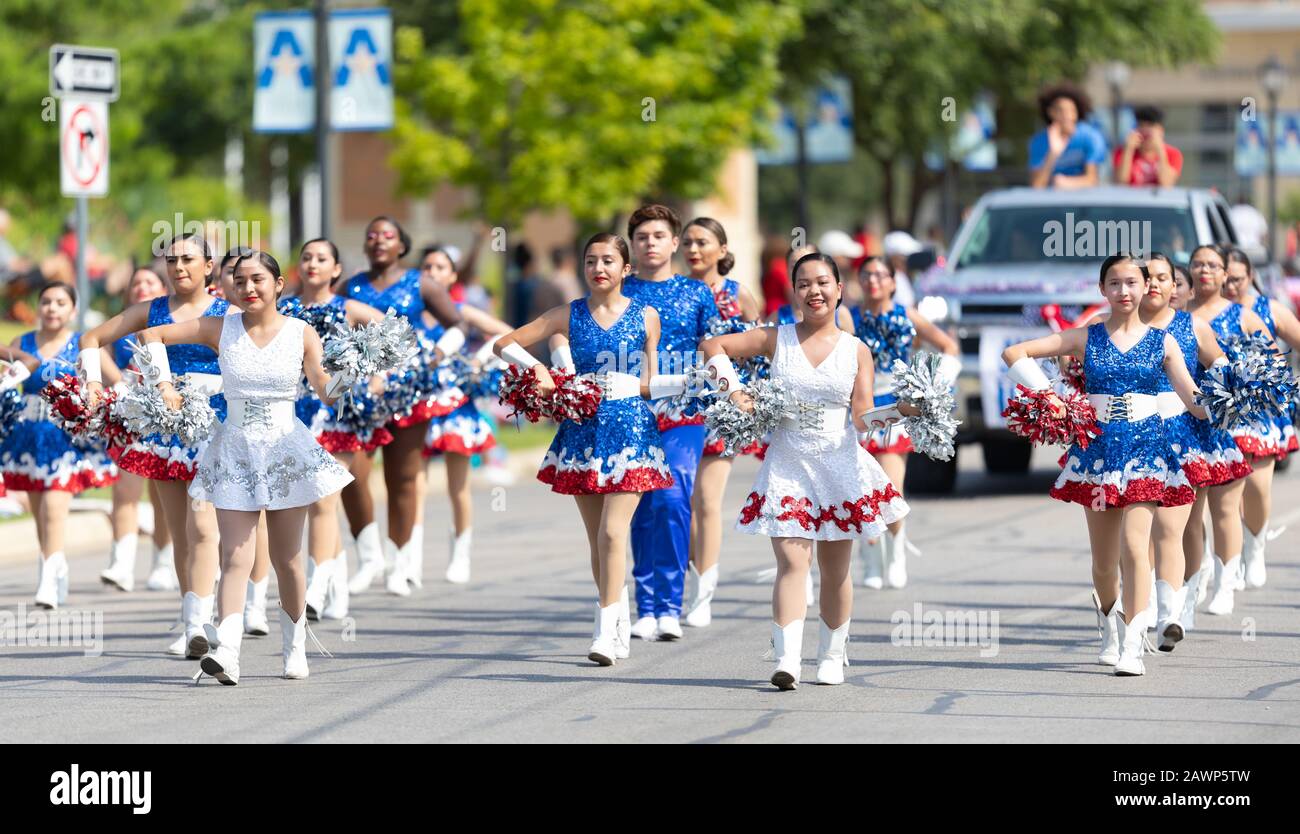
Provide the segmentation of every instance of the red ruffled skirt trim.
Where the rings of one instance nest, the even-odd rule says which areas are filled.
[[[61,491],[76,494],[91,488],[110,486],[118,480],[118,475],[87,470],[75,474],[65,480],[48,483],[38,479],[34,479],[20,473],[3,473],[3,489],[27,492]],[[0,494],[5,494],[1,489]]]
[[[666,488],[674,484],[671,474],[664,474],[651,467],[642,467],[628,470],[619,482],[600,486],[598,473],[590,471],[577,471],[559,472],[555,465],[542,468],[537,475],[538,480],[551,486],[553,491],[562,494],[578,495],[587,494],[604,494],[618,492],[646,492]]]
[[[393,435],[386,429],[381,427],[373,432],[369,443],[363,443],[357,435],[349,432],[329,431],[321,432],[316,438],[321,446],[332,453],[341,453],[370,452],[393,441]]]
[[[451,453],[470,456],[490,450],[496,446],[495,437],[489,434],[482,443],[467,443],[462,435],[454,433],[446,433],[424,447],[423,455],[427,458],[440,454]]]
[[[756,441],[739,451],[737,455],[755,455],[762,459],[762,454],[765,454],[766,445]],[[703,451],[703,455],[708,456],[720,456],[725,448],[725,443],[721,440],[716,440],[705,445]]]
[[[886,446],[882,446],[877,443],[874,436],[865,442],[860,441],[860,445],[868,452],[872,454],[905,454],[913,452],[914,448],[910,438],[905,435]]]
[[[672,429],[684,426],[703,425],[705,422],[704,414],[700,413],[691,416],[674,418],[663,415],[657,415],[656,420],[657,420],[658,430],[662,433]]]
[[[131,449],[121,449],[115,453],[110,446],[109,455],[121,470],[152,480],[169,481],[191,481],[195,478],[197,463],[184,463],[177,461],[170,461],[152,453]]]
[[[1131,481],[1122,494],[1116,486],[1073,481],[1059,487],[1053,487],[1049,494],[1053,498],[1070,503],[1076,503],[1088,508],[1093,507],[1099,489],[1103,491],[1105,506],[1109,508],[1119,508],[1139,503],[1156,503],[1164,507],[1182,506],[1191,503],[1195,497],[1195,491],[1191,486],[1168,487],[1163,480],[1150,478]]]

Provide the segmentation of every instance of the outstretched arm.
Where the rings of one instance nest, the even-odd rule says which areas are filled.
[[[1174,389],[1190,413],[1200,419],[1208,419],[1207,410],[1196,402],[1196,396],[1200,393],[1187,369],[1184,356],[1173,336],[1165,334],[1165,350],[1164,367]]]

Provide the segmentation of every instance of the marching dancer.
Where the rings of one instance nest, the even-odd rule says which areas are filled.
[[[687,626],[706,627],[711,623],[711,603],[718,584],[718,566],[722,536],[722,501],[734,458],[724,452],[724,443],[712,432],[708,432],[696,476],[691,517],[690,564],[693,593],[684,619]],[[683,241],[690,277],[705,284],[713,295],[720,319],[731,324],[739,332],[749,328],[740,323],[756,323],[760,316],[759,304],[748,291],[727,276],[735,266],[735,257],[727,249],[727,237],[723,226],[711,217],[693,219],[686,227]],[[753,449],[740,450],[742,454],[753,453],[759,449],[756,443]]]
[[[651,375],[655,365],[661,318],[655,309],[621,292],[630,272],[628,244],[618,235],[602,232],[590,238],[583,251],[584,272],[591,295],[551,310],[529,324],[501,337],[493,348],[500,357],[521,368],[535,370],[539,394],[548,395],[556,388],[548,369],[521,346],[548,341],[554,333],[566,336],[578,374],[600,374],[604,393],[595,416],[583,422],[562,421],[537,477],[558,493],[574,495],[587,534],[592,572],[599,595],[589,659],[604,667],[630,654],[631,621],[625,577],[629,528],[643,493],[670,488],[673,479],[652,411],[643,399],[658,383]],[[621,370],[609,371],[611,357],[617,358]]]
[[[182,398],[173,386],[164,344],[203,345],[217,353],[229,412],[200,456],[189,494],[216,507],[222,562],[217,625],[203,624],[208,650],[201,660],[202,671],[231,686],[238,683],[245,597],[253,561],[259,515],[266,513],[270,553],[280,590],[284,678],[301,679],[308,677],[306,654],[305,572],[298,559],[307,507],[324,496],[338,492],[353,477],[329,455],[294,414],[299,380],[305,376],[323,402],[333,402],[326,392],[329,381],[321,365],[322,345],[318,335],[301,320],[279,314],[275,302],[284,284],[277,261],[262,251],[239,259],[234,273],[235,303],[242,312],[221,318],[207,317],[145,329],[139,336],[161,373],[157,384],[170,408],[180,408]]]
[[[99,441],[71,437],[50,419],[50,408],[40,394],[47,384],[62,374],[75,374],[77,355],[84,349],[83,336],[70,328],[78,303],[73,287],[53,281],[42,286],[38,296],[38,328],[15,339],[12,346],[40,363],[35,369],[19,361],[11,366],[6,383],[20,382],[24,408],[0,444],[0,466],[6,490],[26,492],[36,525],[39,550],[39,575],[35,601],[41,608],[54,609],[66,601],[69,571],[64,551],[65,525],[72,496],[92,487],[107,486],[117,479],[117,470]],[[106,352],[96,351],[96,359],[107,359],[106,369],[112,364]]]
[[[1140,303],[1152,283],[1145,264],[1127,254],[1117,254],[1102,262],[1099,285],[1112,310],[1108,321],[1065,331],[1007,347],[1002,356],[1013,381],[1031,391],[1049,391],[1048,380],[1035,358],[1082,356],[1089,399],[1096,411],[1102,432],[1084,448],[1075,443],[1067,452],[1067,461],[1050,494],[1053,498],[1086,506],[1094,587],[1102,619],[1102,648],[1097,661],[1115,667],[1115,675],[1142,675],[1145,671],[1142,661],[1150,586],[1149,547],[1156,508],[1191,504],[1195,494],[1167,436],[1157,401],[1166,375],[1187,410],[1204,419],[1207,412],[1193,401],[1197,391],[1177,339],[1165,331],[1142,323]],[[1064,413],[1062,401],[1052,392],[1047,400]]]
[[[800,314],[794,305],[786,304],[780,307],[766,319],[765,323],[771,325],[781,325],[798,323]],[[791,249],[787,256],[787,266],[788,274],[793,274],[793,265],[805,255],[818,252],[817,246],[811,245],[803,245]],[[854,326],[850,308],[842,302],[836,313],[836,322],[839,327],[847,332],[853,332]]]
[[[168,648],[167,653],[197,659],[208,650],[202,626],[211,619],[215,598],[213,594],[218,566],[216,517],[212,505],[190,499],[188,491],[201,449],[188,446],[177,437],[156,434],[143,437],[115,452],[119,468],[157,482],[164,518],[172,537],[179,588],[182,595],[181,622],[185,630]],[[203,318],[224,319],[229,303],[208,295],[206,288],[214,265],[207,242],[193,233],[177,236],[167,248],[165,258],[172,294],[134,305],[85,334],[82,339],[81,369],[92,406],[103,392],[98,348],[148,328]],[[216,353],[202,344],[174,344],[167,347],[168,360],[175,374],[187,374],[191,384],[212,392],[211,404],[220,419],[225,413],[225,399],[221,396]]]
[[[875,369],[875,402],[879,405],[893,404],[897,399],[891,392],[893,361],[909,361],[915,339],[928,344],[944,355],[940,371],[951,380],[955,380],[961,367],[957,342],[914,309],[895,302],[895,274],[884,257],[870,256],[861,264],[858,275],[864,297],[863,306],[852,309],[853,333],[871,350]],[[860,546],[866,568],[863,584],[868,588],[881,589],[887,580],[890,588],[904,588],[907,581],[906,567],[907,543],[904,522],[891,523],[883,538],[863,538]],[[910,438],[900,425],[872,431],[862,443],[888,475],[896,490],[902,495],[906,472],[907,456],[913,449]]]
[[[174,558],[170,535],[163,517],[162,503],[154,482],[128,471],[122,470],[112,488],[112,513],[113,541],[110,554],[110,566],[101,573],[101,581],[125,591],[133,590],[139,530],[150,527],[154,547],[152,564],[145,586],[148,590],[176,591],[179,587],[174,565]],[[125,292],[127,307],[167,295],[166,286],[161,276],[148,267],[140,267],[133,272]],[[115,341],[113,348],[113,360],[118,368],[125,370],[131,363],[130,336]],[[139,518],[139,504],[147,489],[152,520],[142,525]]]
[[[702,412],[695,401],[679,410],[667,398],[654,403],[663,452],[672,475],[672,484],[648,494],[636,509],[631,531],[638,617],[632,633],[643,639],[677,640],[682,636],[680,620],[690,549],[692,494],[705,440]],[[633,212],[627,227],[636,259],[637,273],[623,282],[622,293],[655,309],[661,325],[657,373],[676,376],[695,364],[699,344],[709,333],[712,322],[717,319],[717,306],[712,294],[704,284],[674,273],[671,259],[680,244],[681,225],[676,213],[663,205],[647,205]]]
[[[442,455],[446,469],[448,495],[451,504],[453,521],[448,566],[444,575],[448,582],[465,584],[470,580],[473,509],[469,475],[472,456],[484,453],[496,445],[491,423],[479,412],[472,395],[466,395],[462,404],[450,412],[433,416],[430,421],[424,448],[425,458]],[[495,338],[512,331],[508,324],[469,304],[457,303],[457,308],[465,323],[490,338],[470,361],[480,367],[490,356]],[[456,263],[446,248],[434,246],[427,250],[423,261],[426,275],[449,292],[459,278]],[[422,469],[422,486],[426,475]],[[416,524],[422,528],[422,517]]]
[[[1271,511],[1271,492],[1275,462],[1300,449],[1300,444],[1290,414],[1285,412],[1272,419],[1278,434],[1278,452],[1274,455],[1254,456],[1251,462],[1253,471],[1247,479],[1243,497],[1244,540],[1243,555],[1244,576],[1238,584],[1238,589],[1263,587],[1266,581],[1265,547],[1269,537],[1268,521]],[[1300,322],[1289,309],[1264,295],[1259,288],[1248,256],[1238,248],[1230,249],[1222,295],[1230,301],[1241,304],[1260,319],[1276,342],[1284,342],[1292,349],[1300,349]]]
[[[814,252],[799,259],[792,273],[799,323],[712,338],[702,344],[708,370],[717,378],[720,392],[742,408],[752,407],[730,360],[762,354],[772,357],[771,378],[789,391],[799,405],[799,415],[786,418],[774,432],[755,483],[735,527],[743,532],[771,537],[778,569],[773,594],[772,638],[777,667],[770,681],[781,690],[795,689],[800,679],[802,641],[807,608],[805,578],[811,568],[814,540],[821,576],[817,683],[843,683],[852,604],[851,556],[853,540],[865,535],[882,535],[886,526],[902,520],[909,508],[876,461],[858,443],[854,429],[867,430],[863,415],[873,408],[873,364],[869,350],[837,325],[835,313],[843,289],[834,259]]]
[[[438,354],[446,355],[460,348],[464,338],[460,315],[445,289],[416,269],[405,269],[400,261],[411,249],[410,238],[397,221],[383,215],[368,223],[364,249],[370,266],[347,281],[342,294],[382,311],[392,308],[421,333],[423,313],[427,311],[444,327],[449,328],[439,345],[425,344],[424,356],[415,358],[409,367],[390,375],[385,398],[394,415],[387,428],[393,437],[383,454],[383,473],[387,494],[388,538],[381,552],[368,483],[374,451],[356,456],[353,467],[355,479],[343,492],[342,500],[358,550],[358,568],[349,584],[351,593],[363,592],[382,574],[387,555],[393,564],[385,582],[389,594],[409,596],[411,579],[418,576],[422,553],[413,535],[420,500],[419,479],[424,467],[423,448],[430,418],[441,411],[432,365]]]
[[[1209,492],[1246,476],[1251,470],[1229,433],[1189,413],[1166,377],[1160,383],[1157,404],[1167,436],[1198,499],[1194,504],[1158,507],[1154,514],[1151,549],[1154,593],[1147,609],[1161,650],[1170,653],[1194,625],[1195,596],[1201,560],[1200,523],[1195,527],[1196,547],[1192,554],[1185,553],[1184,538],[1192,513],[1201,518]],[[1199,381],[1204,369],[1226,359],[1207,323],[1171,306],[1175,285],[1174,266],[1163,253],[1153,253],[1147,261],[1150,285],[1138,308],[1143,323],[1168,332],[1177,342],[1192,379]],[[1100,314],[1087,324],[1106,320],[1108,314]]]
[[[1203,245],[1192,251],[1190,269],[1194,283],[1193,296],[1186,309],[1196,318],[1209,324],[1222,348],[1228,350],[1232,339],[1248,334],[1267,332],[1265,325],[1254,313],[1222,296],[1228,261],[1227,251],[1216,245]],[[1214,554],[1211,598],[1205,610],[1214,615],[1229,615],[1234,607],[1234,595],[1239,579],[1243,549],[1242,499],[1248,478],[1238,479],[1209,491],[1208,502],[1212,525]],[[1255,468],[1258,464],[1271,469],[1274,457],[1282,451],[1279,428],[1271,422],[1267,425],[1244,424],[1232,428],[1231,433],[1238,447]],[[1202,536],[1202,500],[1199,496],[1185,535],[1185,553],[1195,546],[1198,534]]]
[[[281,313],[309,323],[322,340],[338,326],[352,327],[382,320],[384,313],[366,304],[334,294],[331,288],[342,272],[337,247],[327,239],[319,238],[307,242],[301,247],[299,264],[300,290],[297,296],[280,299],[277,306]],[[308,537],[307,583],[305,601],[308,620],[341,619],[347,616],[350,600],[346,555],[339,537],[338,493],[330,493],[311,504],[307,511]],[[346,419],[341,421],[333,408],[322,401],[311,388],[309,380],[305,377],[300,381],[299,394],[295,407],[296,416],[340,465],[349,470],[353,468],[358,452],[371,452],[392,438],[387,431],[378,426],[364,439]],[[378,375],[373,381],[359,383],[352,393],[352,397],[366,399],[370,410],[383,381]]]

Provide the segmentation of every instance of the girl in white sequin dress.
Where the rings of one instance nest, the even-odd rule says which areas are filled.
[[[299,554],[308,505],[338,491],[353,478],[320,444],[296,416],[294,407],[300,378],[305,376],[327,406],[334,398],[326,396],[328,381],[321,364],[322,348],[319,336],[303,321],[285,316],[276,310],[276,300],[284,285],[277,262],[263,251],[240,258],[235,269],[235,303],[243,312],[225,317],[211,317],[141,331],[140,338],[164,372],[158,384],[169,405],[177,409],[181,399],[170,381],[162,343],[203,344],[217,351],[228,412],[200,458],[190,494],[194,499],[211,502],[217,509],[222,571],[218,594],[218,626],[204,625],[209,649],[201,661],[202,670],[227,685],[238,683],[245,594],[254,556],[259,513],[266,512],[271,557],[280,590],[285,678],[300,679],[308,676],[306,659],[305,570]]]

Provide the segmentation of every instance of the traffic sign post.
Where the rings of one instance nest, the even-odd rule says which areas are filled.
[[[59,159],[61,188],[63,195],[76,198],[76,223],[77,245],[75,262],[78,296],[78,328],[85,330],[85,317],[90,301],[86,259],[88,228],[88,196],[107,196],[109,163],[108,104],[119,97],[119,59],[117,50],[57,44],[49,48],[49,86],[51,95],[60,99]]]

